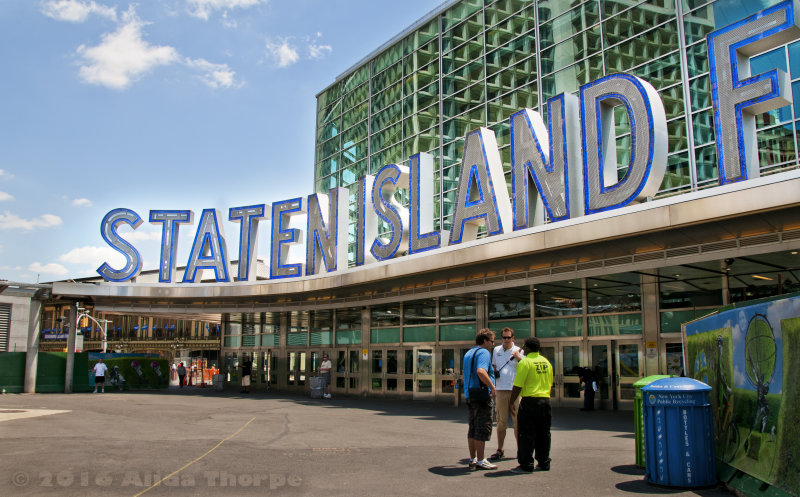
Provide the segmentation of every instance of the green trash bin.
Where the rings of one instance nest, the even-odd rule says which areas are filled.
[[[636,464],[636,466],[643,468],[645,467],[645,455],[644,432],[642,393],[641,389],[645,386],[657,380],[672,377],[669,375],[653,375],[642,378],[634,383],[635,393],[634,407],[635,427]]]

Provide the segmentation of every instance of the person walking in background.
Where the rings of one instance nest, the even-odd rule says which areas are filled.
[[[519,465],[511,471],[517,473],[530,473],[534,471],[534,454],[540,470],[549,471],[551,462],[549,455],[551,443],[551,416],[550,395],[553,382],[553,368],[549,361],[539,353],[541,346],[538,338],[530,337],[525,340],[524,346],[525,358],[519,362],[509,404],[513,404],[518,396],[522,397],[518,414],[519,434],[517,458]]]
[[[491,361],[491,353],[494,343],[495,333],[488,329],[482,329],[477,333],[475,341],[476,345],[466,353],[462,361],[465,397],[469,412],[468,446],[470,458],[469,463],[469,470],[484,469],[489,470],[498,468],[484,457],[485,443],[490,440],[492,428],[492,409],[496,391],[494,383],[494,373]]]
[[[594,411],[594,402],[595,394],[598,388],[597,382],[591,369],[590,368],[575,366],[572,371],[575,374],[579,375],[580,382],[584,384],[584,406],[580,411]]]
[[[177,369],[179,381],[180,388],[183,388],[186,375],[186,369],[184,366],[183,362],[181,362],[178,367]]]
[[[241,387],[241,393],[250,393],[249,387],[250,389],[252,370],[252,363],[249,356],[245,356],[241,366],[242,370]]]
[[[105,374],[108,369],[106,365],[104,364],[102,359],[98,359],[98,361],[93,368],[95,379],[95,387],[93,393],[97,393],[98,384],[101,389],[101,393],[104,393]]]
[[[330,399],[331,397],[330,389],[331,381],[331,374],[332,364],[328,357],[327,353],[323,353],[322,360],[319,370],[324,382],[324,389],[323,398]]]
[[[495,411],[497,423],[497,433],[498,447],[496,452],[489,459],[493,461],[500,461],[504,456],[504,442],[508,425],[509,414],[511,416],[514,427],[515,440],[518,440],[518,431],[517,412],[520,401],[519,397],[513,406],[509,404],[513,384],[516,374],[518,362],[523,359],[522,349],[514,344],[514,330],[506,326],[501,332],[502,344],[495,347],[492,357],[492,365],[496,373],[496,381],[497,397],[495,401]]]

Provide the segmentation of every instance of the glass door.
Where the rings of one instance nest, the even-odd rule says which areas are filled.
[[[617,386],[617,407],[620,409],[633,410],[634,406],[635,390],[633,384],[642,377],[643,367],[643,359],[641,341],[617,341],[615,349],[616,378],[615,382]]]
[[[553,386],[551,392],[551,403],[557,407],[582,407],[582,393],[580,389],[580,381],[578,375],[572,371],[575,366],[581,366],[585,355],[582,351],[582,344],[578,342],[546,342],[542,344],[541,355],[549,360],[553,368]]]
[[[660,355],[660,360],[662,361],[660,371],[667,375],[680,376],[684,371],[684,359],[682,343],[679,338],[675,340],[662,342],[662,349]]]
[[[433,347],[415,347],[413,350],[414,363],[413,382],[413,398],[416,400],[435,400],[435,395],[434,385],[435,383],[435,357]]]
[[[287,354],[287,386],[292,387],[296,387],[296,389],[303,389],[306,385],[308,357],[308,352],[304,351],[289,351]]]
[[[589,341],[590,361],[590,366],[598,382],[598,391],[595,396],[595,408],[600,409],[611,409],[615,408],[615,400],[614,395],[616,391],[614,377],[611,373],[615,370],[610,362],[611,341]]]
[[[457,364],[456,357],[457,349],[451,348],[443,348],[440,352],[439,368],[440,374],[440,389],[438,393],[444,398],[451,396],[456,394],[455,383],[457,379]]]
[[[335,349],[333,352],[333,366],[334,370],[332,374],[332,391],[340,393],[345,393],[360,394],[360,389],[359,379],[360,361],[359,354],[361,353],[360,349]]]
[[[386,386],[386,350],[382,349],[373,349],[369,351],[370,363],[370,395],[380,395],[384,394]]]

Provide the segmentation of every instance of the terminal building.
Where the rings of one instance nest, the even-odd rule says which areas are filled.
[[[453,401],[461,394],[458,383],[462,355],[472,346],[477,329],[512,327],[519,345],[525,337],[537,336],[554,368],[553,405],[580,407],[582,399],[574,366],[591,366],[601,379],[598,408],[632,409],[635,380],[653,374],[680,374],[684,366],[682,324],[732,303],[800,291],[800,176],[797,141],[800,116],[800,45],[794,3],[685,0],[547,0],[463,0],[446,2],[347,70],[317,96],[316,158],[313,191],[319,200],[339,187],[346,190],[347,259],[334,272],[327,258],[302,260],[329,269],[298,276],[275,271],[290,266],[274,254],[253,260],[255,276],[238,281],[165,282],[158,271],[133,275],[125,282],[104,282],[100,279],[53,283],[52,298],[80,300],[114,324],[109,348],[170,350],[181,336],[180,349],[216,349],[220,368],[236,383],[242,357],[253,358],[255,387],[304,392],[326,352],[334,363],[332,393]],[[400,244],[391,256],[365,262],[363,207],[368,204],[364,178],[384,178],[387,164],[416,171],[423,160],[430,161],[430,184],[398,190],[385,204],[411,209],[411,226],[420,236],[420,204],[430,208],[429,233],[438,233],[440,243],[428,250]],[[536,111],[550,131],[552,158],[560,131],[553,124],[570,99],[560,95],[575,96],[582,110],[582,141],[565,138],[564,155],[578,157],[569,167],[585,172],[572,189],[586,194],[567,217],[559,215],[553,200],[529,191],[541,179],[520,164],[526,143],[519,123]],[[586,104],[594,83],[622,73],[650,84],[664,107],[643,118],[623,93],[603,96],[612,104],[600,127],[610,142],[586,140],[593,107]],[[613,192],[615,182],[632,181],[649,131],[651,156],[662,156],[659,180],[623,205],[591,209],[591,195]],[[490,172],[496,153],[514,210],[522,197],[526,225],[493,229],[494,212],[468,216],[503,188],[496,172],[488,182],[480,165]],[[723,105],[765,73],[774,75],[776,97],[768,104],[736,101],[727,114]],[[726,26],[753,26],[782,14],[789,19],[785,30],[738,44],[726,40],[739,32]],[[713,40],[731,47],[734,80],[730,92],[723,94],[725,53],[709,49],[711,33],[721,33]],[[397,239],[388,208],[373,227],[386,245]],[[596,189],[588,187],[598,146],[604,178]],[[743,158],[739,176],[727,166],[737,150]],[[474,142],[493,136],[496,142],[474,149]],[[45,316],[40,329],[55,328]]]

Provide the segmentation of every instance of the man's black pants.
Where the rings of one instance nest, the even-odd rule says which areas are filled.
[[[549,399],[545,398],[523,397],[518,411],[519,435],[517,459],[519,464],[523,469],[534,470],[534,450],[536,461],[545,466],[548,462],[551,444],[551,409]]]

